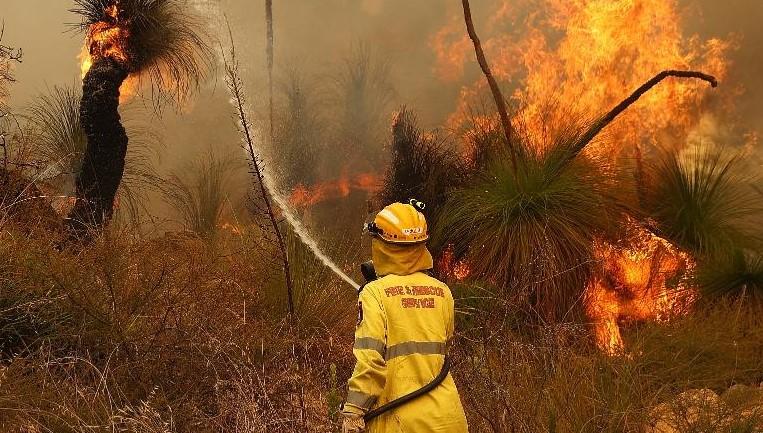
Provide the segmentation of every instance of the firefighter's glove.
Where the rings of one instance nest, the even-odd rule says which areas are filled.
[[[366,426],[363,417],[363,412],[355,408],[348,405],[345,405],[342,412],[343,420],[342,429],[342,433],[360,433],[365,431]]]

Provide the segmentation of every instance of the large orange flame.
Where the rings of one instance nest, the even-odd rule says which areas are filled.
[[[704,39],[683,33],[676,0],[485,0],[480,2],[476,17],[482,44],[493,72],[514,104],[524,107],[513,119],[534,141],[533,146],[542,152],[548,143],[544,139],[555,134],[555,125],[568,125],[576,120],[589,121],[605,113],[653,75],[665,69],[699,69],[723,81],[729,69],[728,53],[736,47],[733,39]],[[624,350],[619,326],[628,321],[663,320],[687,310],[694,296],[681,278],[693,268],[692,259],[666,241],[631,222],[630,236],[615,244],[600,241],[594,247],[601,267],[585,289],[586,309],[594,324],[597,343],[610,354]],[[702,82],[667,80],[647,94],[606,131],[607,139],[588,147],[603,161],[644,145],[682,146],[699,129],[701,120],[731,111],[730,99],[709,101]],[[475,65],[473,47],[464,28],[462,11],[454,6],[450,22],[432,37],[431,44],[437,56],[436,72],[442,81],[474,83],[462,87],[457,108],[449,120],[449,127],[466,133],[496,127],[498,118],[491,115],[475,116],[473,108],[485,103],[492,107],[484,78]]]
[[[117,5],[111,5],[105,9],[105,14],[109,17],[108,21],[100,21],[91,25],[87,32],[85,43],[79,56],[81,72],[81,79],[85,77],[94,63],[94,59],[106,57],[112,58],[123,64],[129,64],[129,59],[127,45],[130,35],[129,30],[122,26]],[[139,86],[139,77],[135,74],[130,74],[120,87],[120,102],[124,102],[136,94]]]
[[[698,36],[684,36],[676,0],[485,0],[491,6],[489,19],[481,14],[480,36],[494,75],[508,90],[513,89],[512,100],[523,104],[522,123],[534,137],[548,136],[548,127],[572,116],[588,120],[607,111],[646,80],[665,69],[696,69],[712,74],[723,81],[728,69],[727,55],[734,41],[717,39],[701,40]],[[609,140],[618,149],[630,148],[640,142],[653,143],[666,141],[662,138],[684,139],[701,118],[705,97],[704,84],[691,81],[670,80],[655,88],[608,130]],[[474,55],[459,11],[454,8],[451,22],[434,35],[430,43],[437,55],[436,71],[442,80],[452,82],[466,77],[465,65],[473,63]],[[448,123],[455,129],[468,128],[472,109],[486,95],[484,79],[480,75],[475,83],[462,89],[458,107]],[[614,150],[600,148],[601,152]]]

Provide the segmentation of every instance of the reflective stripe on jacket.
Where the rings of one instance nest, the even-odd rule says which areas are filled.
[[[454,333],[454,300],[447,285],[421,272],[408,275],[388,275],[367,285],[359,297],[359,323],[356,329],[353,352],[358,362],[349,383],[346,404],[367,411],[421,388],[433,380],[442,369],[447,343]],[[466,419],[454,381],[450,375],[442,384],[429,393],[370,422],[367,430],[371,433],[417,433],[421,432],[460,433],[467,432]]]

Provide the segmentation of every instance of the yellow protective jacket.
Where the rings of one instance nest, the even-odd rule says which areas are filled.
[[[432,381],[442,369],[447,343],[454,333],[454,301],[448,286],[436,279],[421,272],[432,268],[432,259],[425,245],[405,246],[387,244],[375,239],[372,248],[374,263],[381,278],[367,285],[359,296],[359,315],[353,351],[357,361],[353,374],[348,384],[348,392],[344,411],[363,413],[417,390]],[[449,374],[445,381],[429,393],[370,422],[366,431],[374,433],[466,433],[468,429],[465,416],[453,378]]]

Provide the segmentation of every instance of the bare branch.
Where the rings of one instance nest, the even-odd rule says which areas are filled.
[[[279,223],[266,183],[264,171],[264,162],[255,149],[252,125],[247,114],[246,103],[243,87],[238,71],[238,62],[236,56],[235,45],[230,26],[228,26],[229,35],[231,47],[230,52],[230,58],[224,58],[228,89],[233,99],[240,131],[243,137],[245,148],[249,157],[251,169],[256,186],[260,193],[265,207],[267,216],[277,243],[281,258],[288,298],[288,310],[290,314],[294,315],[293,284],[287,247]]]
[[[462,0],[466,25],[468,33],[474,45],[478,62],[487,80],[497,107],[506,142],[510,152],[512,167],[515,173],[517,169],[516,150],[512,138],[514,131],[508,113],[506,102],[496,80],[492,74],[473,23],[469,0]]]
[[[707,82],[714,88],[718,86],[718,82],[716,78],[710,75],[700,72],[694,71],[672,70],[667,70],[658,74],[641,86],[627,98],[621,102],[605,115],[597,121],[583,134],[574,148],[573,157],[582,151],[599,133],[616,119],[621,114],[637,101],[638,99],[662,81],[668,77],[691,78],[703,80]]]

